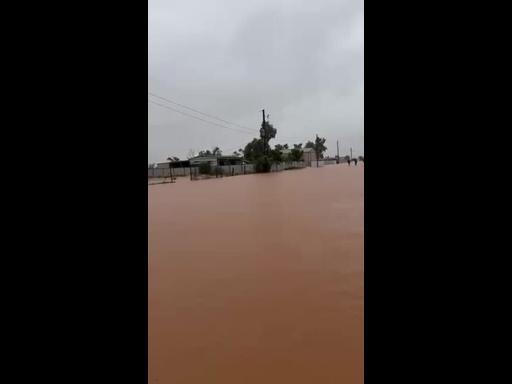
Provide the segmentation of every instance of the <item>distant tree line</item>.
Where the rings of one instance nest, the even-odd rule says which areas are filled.
[[[233,152],[233,156],[243,156],[244,160],[254,164],[256,172],[269,172],[273,164],[285,162],[296,162],[302,160],[304,148],[312,148],[315,152],[317,159],[322,159],[327,148],[325,144],[326,139],[316,136],[315,141],[308,141],[303,148],[303,143],[293,144],[293,149],[287,144],[276,144],[272,149],[269,143],[271,139],[275,138],[277,134],[277,130],[270,122],[266,121],[261,124],[261,131],[266,140],[259,138],[254,138],[242,148]],[[202,150],[198,152],[198,156],[222,156],[222,151],[219,147],[215,147],[211,150]],[[195,157],[195,151],[189,150],[188,158]],[[167,160],[174,161],[180,160],[175,157],[171,157]],[[283,154],[282,152],[289,149],[289,153]],[[205,173],[209,170],[204,169]]]

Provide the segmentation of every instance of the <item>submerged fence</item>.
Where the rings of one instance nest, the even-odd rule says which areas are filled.
[[[312,160],[311,163],[311,167],[321,167],[327,165],[332,165],[337,164],[335,159],[331,159],[327,160],[318,160],[318,164],[316,160]],[[346,160],[341,161],[340,159],[340,163],[342,162],[346,162]]]
[[[219,177],[241,175],[255,173],[255,168],[253,164],[239,164],[237,165],[228,165],[212,167],[211,172],[207,175],[201,174],[198,166],[175,168],[148,168],[148,178],[157,178],[182,177],[187,176],[193,179],[197,179],[207,177]],[[305,168],[305,164],[302,160],[301,162],[285,162],[272,165],[271,172],[277,172],[289,169]]]

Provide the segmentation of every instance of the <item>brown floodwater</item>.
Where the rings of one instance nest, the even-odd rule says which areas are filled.
[[[179,177],[176,183],[148,186],[149,285],[148,312],[149,383],[207,383],[238,384],[363,383],[364,323],[364,230],[364,167],[343,164],[266,174],[248,175],[197,181]]]

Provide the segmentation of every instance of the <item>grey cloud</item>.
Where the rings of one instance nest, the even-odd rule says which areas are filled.
[[[313,138],[316,133],[327,138],[328,154],[335,154],[337,138],[341,140],[340,151],[346,154],[351,146],[355,153],[363,153],[364,48],[363,43],[363,1],[317,1],[313,2],[281,1],[258,1],[254,2],[228,1],[150,1],[149,5],[149,91],[190,106],[194,108],[255,129],[254,135],[234,132],[205,124],[199,121],[150,104],[148,126],[149,162],[163,161],[169,154],[184,158],[192,147],[197,150],[217,145],[224,149],[243,147],[252,137],[256,137],[261,119],[261,108],[265,108],[271,115],[270,119],[279,132],[273,143],[298,142]],[[281,136],[296,137],[300,139],[286,139]]]

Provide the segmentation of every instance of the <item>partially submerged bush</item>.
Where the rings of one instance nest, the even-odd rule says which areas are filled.
[[[213,173],[216,175],[223,175],[224,171],[225,170],[221,167],[223,166],[216,166]]]
[[[201,163],[198,168],[199,168],[199,173],[202,174],[210,174],[212,170],[211,168],[211,164],[208,162],[204,162],[206,163]]]
[[[262,156],[255,161],[255,168],[256,172],[270,172],[272,163],[271,163],[270,159],[266,156]]]

